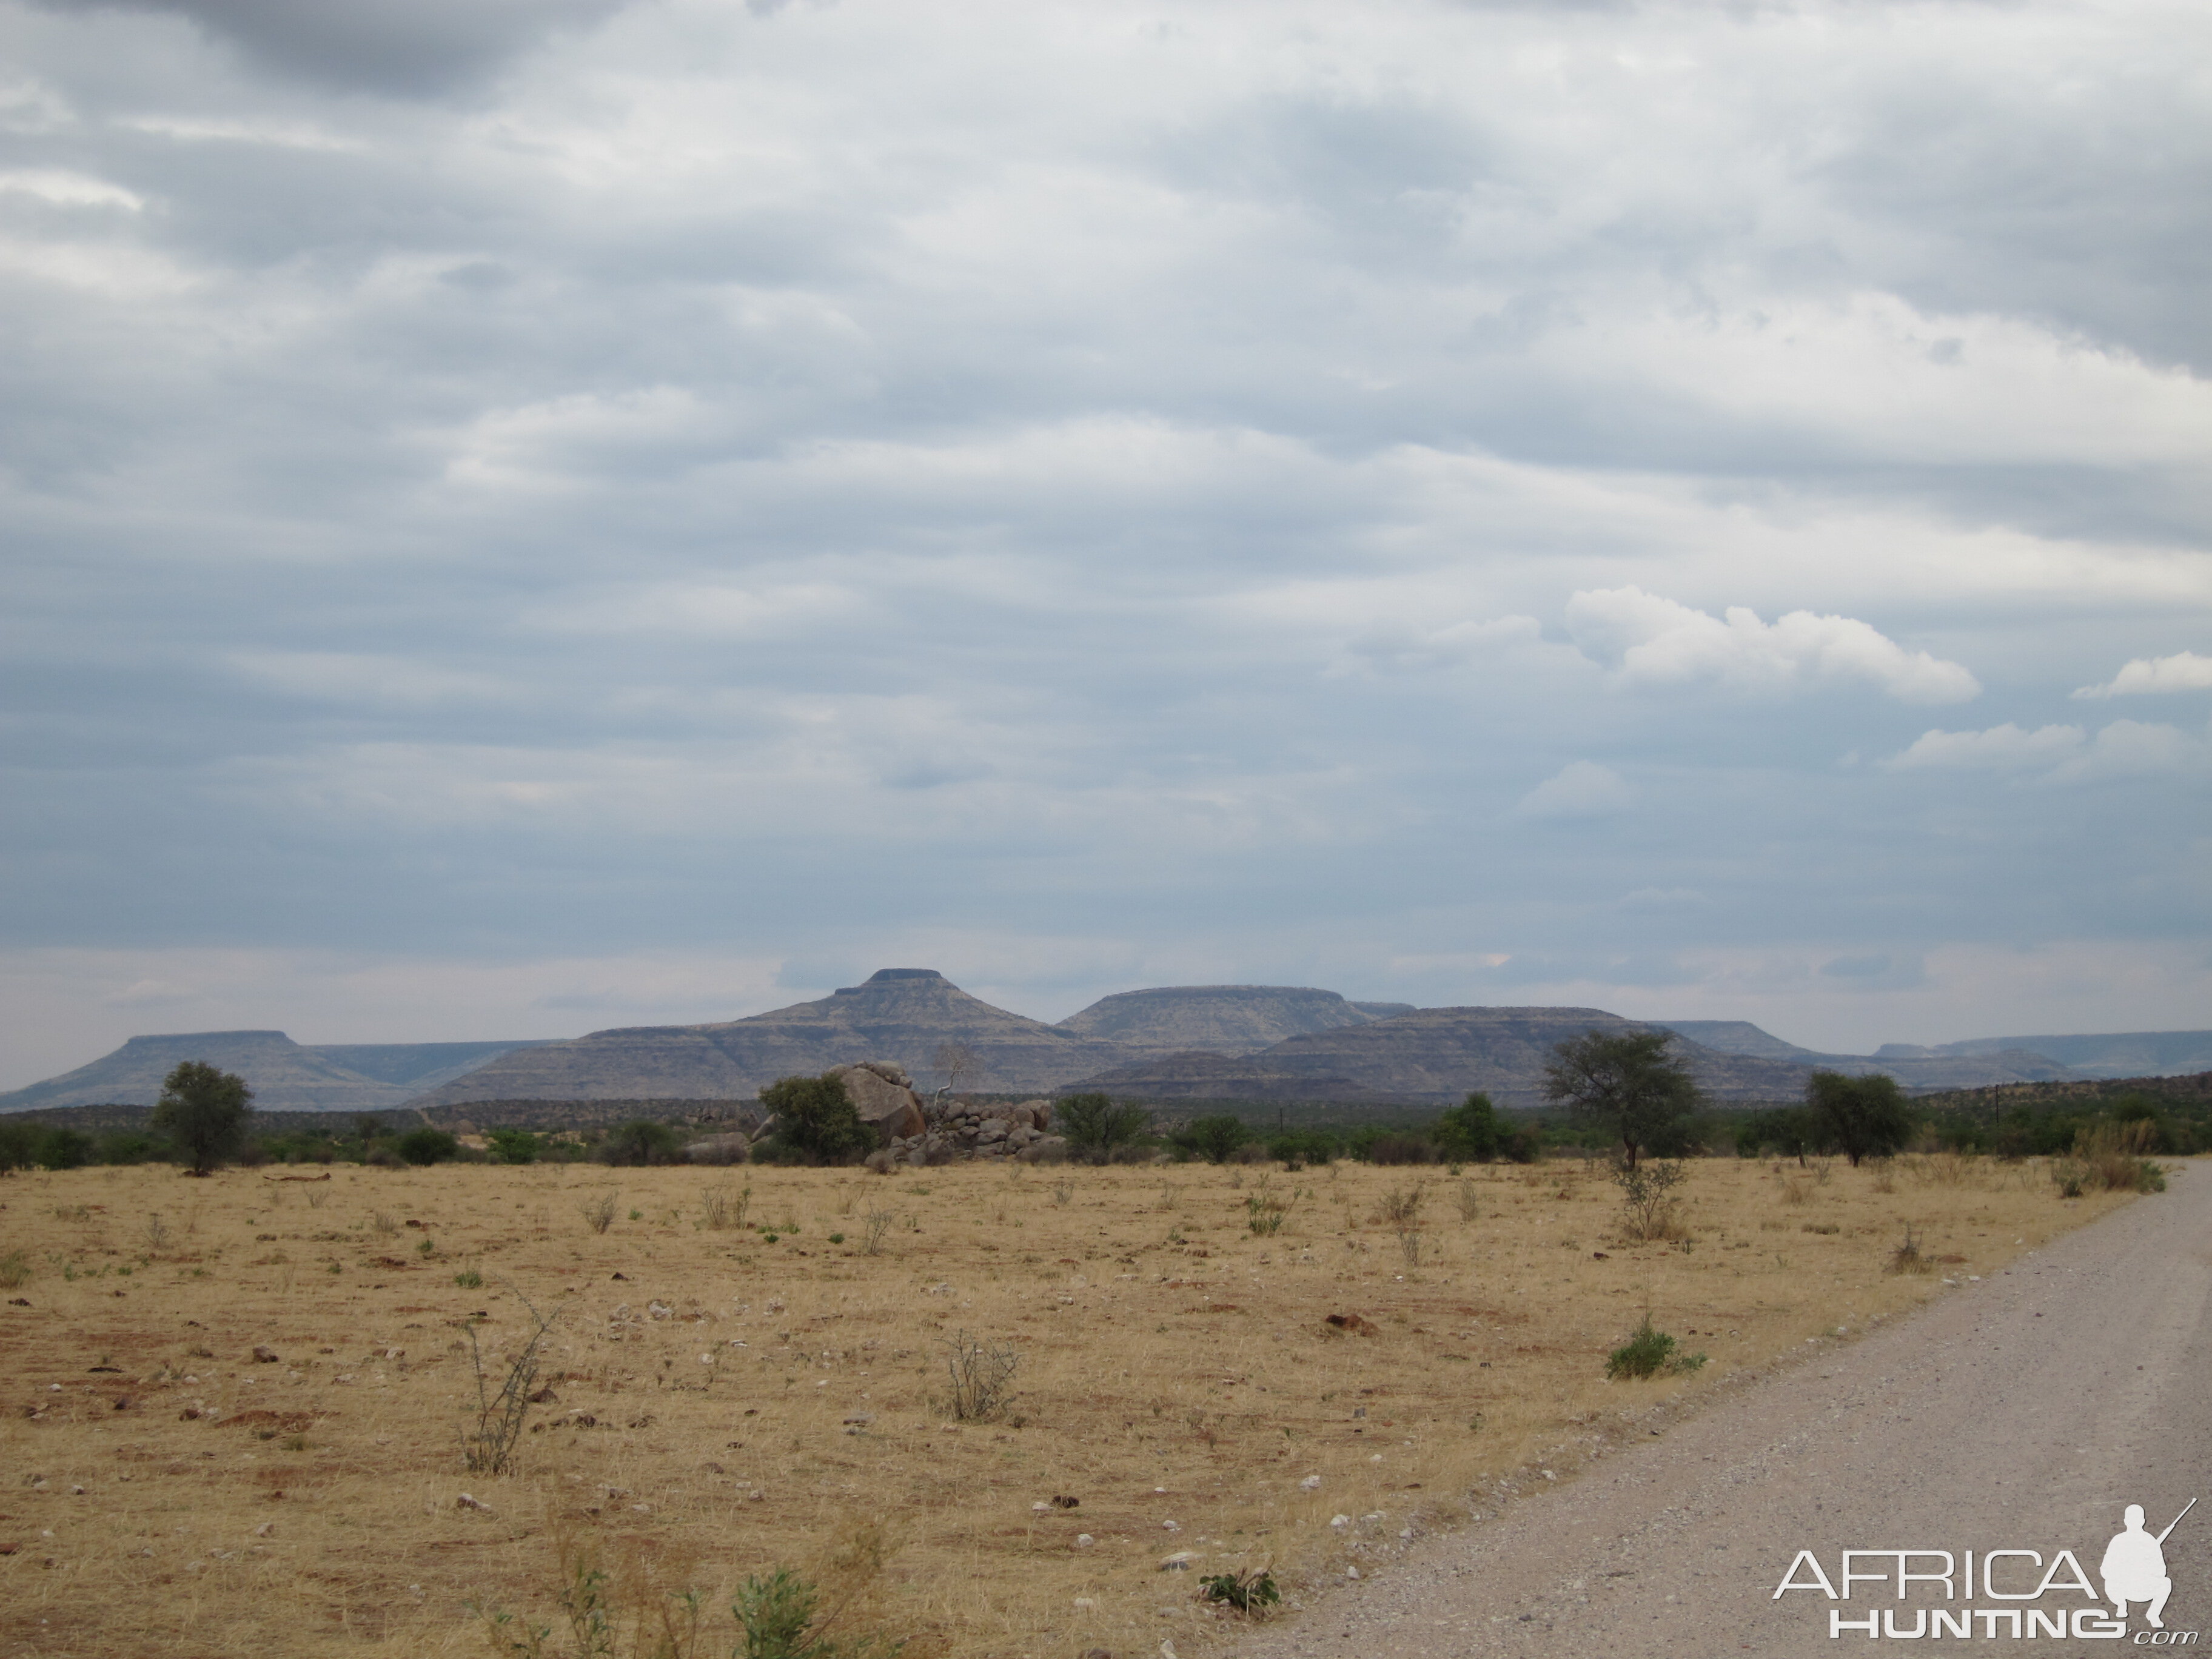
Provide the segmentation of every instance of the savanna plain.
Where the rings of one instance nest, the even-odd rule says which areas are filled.
[[[233,1170],[198,1181],[161,1165],[17,1175],[0,1182],[0,1653],[46,1656],[490,1654],[594,1652],[721,1656],[741,1645],[730,1607],[743,1583],[787,1568],[819,1587],[828,1640],[966,1659],[1202,1654],[1239,1621],[1200,1590],[1204,1577],[1271,1571],[1290,1620],[1437,1529],[1476,1525],[1626,1445],[1713,1387],[1853,1336],[2127,1201],[2125,1192],[2062,1198],[2047,1164],[1936,1154],[1865,1165],[1699,1159],[1643,1243],[1602,1162],[1439,1169],[960,1165],[879,1176],[848,1170],[610,1170],[570,1165]],[[531,1394],[504,1473],[469,1468],[483,1402],[514,1377]],[[1607,1381],[1607,1359],[1648,1317],[1686,1363],[1645,1379]]]

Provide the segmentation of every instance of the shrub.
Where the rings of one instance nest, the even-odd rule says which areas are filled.
[[[580,1206],[580,1212],[592,1231],[597,1234],[604,1234],[608,1231],[618,1212],[618,1194],[613,1189],[610,1188],[584,1201]]]
[[[380,1146],[369,1152],[362,1161],[366,1166],[383,1169],[400,1169],[407,1167],[405,1160],[391,1146]]]
[[[424,1125],[398,1138],[396,1151],[409,1164],[426,1166],[453,1159],[459,1151],[459,1140],[451,1133]]]
[[[1196,1118],[1175,1133],[1171,1140],[1179,1151],[1217,1164],[1224,1164],[1251,1136],[1244,1122],[1233,1115],[1224,1114]]]
[[[649,1119],[634,1119],[610,1130],[599,1149],[600,1161],[617,1166],[658,1166],[683,1161],[683,1139],[671,1125]]]
[[[1431,1132],[1441,1153],[1449,1159],[1463,1162],[1490,1162],[1502,1154],[1510,1129],[1486,1094],[1474,1091],[1458,1107],[1449,1109],[1437,1119]]]
[[[1257,1616],[1282,1600],[1271,1572],[1266,1571],[1243,1570],[1200,1578],[1200,1592],[1204,1600],[1223,1603],[1248,1616]]]
[[[959,1420],[983,1420],[1002,1415],[1010,1401],[1009,1386],[1018,1365],[1018,1357],[1010,1346],[988,1344],[963,1330],[948,1340],[948,1370],[951,1383],[950,1405],[952,1417]]]
[[[71,1127],[56,1127],[48,1131],[38,1150],[38,1162],[42,1168],[51,1170],[75,1170],[84,1166],[92,1158],[94,1144],[88,1134]]]
[[[1287,1171],[1295,1172],[1309,1165],[1326,1165],[1341,1154],[1341,1144],[1336,1137],[1324,1131],[1312,1129],[1280,1133],[1267,1140],[1268,1156],[1285,1164]]]
[[[1638,1242],[1658,1242],[1680,1238],[1683,1234],[1677,1218],[1677,1205],[1670,1194],[1686,1179],[1686,1171],[1680,1162],[1654,1160],[1636,1166],[1616,1161],[1610,1176],[1622,1191],[1625,1215],[1621,1229],[1626,1237]]]
[[[1103,1092],[1087,1092],[1069,1096],[1054,1104],[1053,1123],[1077,1155],[1094,1163],[1105,1163],[1120,1149],[1129,1147],[1146,1136],[1151,1127],[1151,1112],[1137,1105],[1117,1105]]]
[[[463,1437],[465,1463],[470,1473],[504,1474],[511,1468],[514,1449],[522,1434],[540,1364],[540,1350],[562,1309],[545,1316],[518,1295],[532,1322],[532,1329],[511,1359],[496,1388],[486,1370],[475,1320],[468,1324],[471,1358],[477,1387],[477,1425],[474,1432]]]
[[[495,1162],[512,1165],[527,1164],[535,1161],[541,1151],[538,1135],[527,1130],[508,1127],[489,1130],[485,1137]]]
[[[1401,1166],[1428,1164],[1437,1160],[1437,1148],[1420,1134],[1405,1132],[1382,1133],[1367,1145],[1365,1154],[1368,1161],[1377,1165]]]
[[[29,1256],[24,1250],[18,1249],[0,1256],[0,1288],[13,1290],[20,1288],[29,1281],[33,1271]]]
[[[1933,1263],[1919,1249],[1917,1241],[1911,1229],[1907,1226],[1903,1242],[1893,1250],[1887,1271],[1893,1274],[1922,1274],[1932,1271]]]
[[[2166,1189],[2165,1176],[2155,1164],[2142,1156],[2157,1133],[2154,1120],[2137,1118],[2121,1122],[2100,1122],[2085,1126],[2077,1132],[2073,1156],[2081,1168],[2084,1180],[2109,1191],[2155,1192]]]
[[[19,1121],[0,1121],[0,1175],[30,1167],[35,1163],[39,1137],[36,1126]]]
[[[1677,1375],[1690,1373],[1705,1365],[1708,1357],[1703,1353],[1677,1355],[1677,1339],[1655,1328],[1648,1311],[1630,1340],[1609,1354],[1604,1375],[1610,1380],[1648,1378],[1662,1374]]]
[[[878,1139],[873,1128],[860,1121],[841,1079],[829,1076],[813,1077],[795,1076],[781,1079],[761,1091],[761,1106],[774,1115],[778,1152],[787,1149],[811,1160],[826,1163],[845,1162],[875,1148]]]
[[[1668,1053],[1674,1034],[1665,1031],[1638,1031],[1613,1036],[1595,1030],[1554,1046],[1555,1060],[1546,1067],[1545,1093],[1548,1100],[1565,1105],[1576,1118],[1620,1145],[1625,1162],[1632,1168],[1646,1149],[1666,1152],[1682,1120],[1703,1105],[1703,1097],[1686,1065]]]
[[[708,1230],[725,1231],[744,1227],[749,1209],[752,1189],[749,1184],[741,1193],[734,1192],[727,1182],[702,1189],[701,1206],[702,1223]]]

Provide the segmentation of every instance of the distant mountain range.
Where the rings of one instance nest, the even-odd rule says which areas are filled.
[[[305,1046],[273,1030],[134,1036],[104,1058],[60,1076],[0,1096],[0,1112],[88,1104],[152,1104],[160,1097],[163,1079],[181,1060],[203,1060],[246,1078],[259,1102],[272,1110],[373,1111],[404,1105],[423,1092],[529,1043],[496,1042]]]
[[[1041,1094],[1087,1088],[1158,1100],[1242,1099],[1439,1106],[1481,1088],[1504,1106],[1540,1103],[1543,1067],[1555,1042],[1591,1030],[1668,1029],[1708,1094],[1734,1103],[1795,1098],[1814,1067],[1892,1075],[1916,1092],[2017,1082],[2183,1074],[2212,1069],[2212,1031],[1981,1039],[1929,1048],[1891,1044],[1869,1057],[1802,1049],[1742,1021],[1632,1022],[1601,1009],[1415,1006],[1352,1000],[1319,988],[1248,986],[1164,988],[1112,994],[1054,1025],[992,1006],[930,969],[890,969],[825,998],[740,1019],[701,1025],[618,1028],[568,1041],[301,1046],[276,1030],[138,1036],[96,1062],[0,1097],[0,1111],[94,1104],[151,1104],[167,1073],[182,1059],[202,1060],[244,1076],[268,1110],[369,1111],[486,1101],[742,1099],[776,1079],[865,1058],[897,1060],[927,1086],[951,1084],[982,1092]]]

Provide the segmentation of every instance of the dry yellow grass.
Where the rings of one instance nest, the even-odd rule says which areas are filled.
[[[887,1552],[842,1622],[907,1636],[916,1656],[1148,1655],[1171,1632],[1187,1656],[1206,1643],[1193,1574],[1158,1569],[1169,1552],[1197,1551],[1200,1571],[1271,1565],[1292,1598],[1545,1478],[1563,1478],[1658,1404],[1887,1317],[2128,1199],[2059,1200],[2041,1165],[1903,1159],[1887,1172],[1706,1161],[1682,1189],[1688,1243],[1624,1244],[1614,1187],[1578,1163],[1472,1170],[1464,1186],[1435,1170],[958,1167],[879,1177],[851,1171],[342,1167],[321,1184],[237,1170],[200,1182],[158,1167],[16,1176],[0,1182],[0,1257],[22,1250],[33,1276],[7,1293],[0,1479],[0,1621],[8,1651],[54,1656],[489,1653],[471,1601],[550,1617],[562,1550],[601,1560],[635,1601],[688,1583],[705,1591],[724,1654],[729,1595],[744,1576],[783,1563],[859,1588],[869,1549]],[[523,1328],[520,1297],[560,1311],[544,1372],[558,1398],[537,1408],[513,1477],[465,1474],[460,1441],[474,1389],[465,1330],[480,1312],[486,1352],[505,1354]],[[946,1344],[963,1330],[1018,1352],[1011,1412],[1003,1420],[949,1424]],[[1689,1377],[1607,1384],[1602,1362],[1645,1311],[1711,1364]],[[780,1234],[704,1225],[708,1188],[750,1186],[750,1218]],[[1884,1271],[1908,1224],[1938,1270],[1923,1278]],[[581,1212],[612,1188],[617,1212],[602,1234]],[[1255,1202],[1289,1208],[1273,1235],[1249,1226]],[[871,1212],[884,1214],[879,1255],[863,1251]]]

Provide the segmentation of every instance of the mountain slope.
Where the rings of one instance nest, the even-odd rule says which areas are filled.
[[[76,1070],[0,1097],[0,1111],[95,1103],[151,1105],[159,1098],[166,1074],[182,1060],[201,1060],[241,1076],[254,1091],[257,1106],[282,1110],[375,1110],[399,1106],[414,1091],[366,1076],[292,1041],[280,1030],[247,1030],[134,1036],[111,1054]]]
[[[924,1083],[945,1080],[937,1062],[939,1046],[957,1043],[968,1050],[975,1069],[961,1079],[964,1087],[1001,1091],[1045,1090],[1129,1055],[1120,1044],[1079,1035],[994,1006],[961,990],[933,969],[884,969],[859,987],[842,988],[827,998],[730,1022],[701,1025],[617,1029],[512,1053],[422,1096],[417,1103],[428,1105],[483,1099],[739,1098],[784,1076],[818,1073],[833,1065],[876,1058],[897,1061]]]
[[[1623,1033],[1651,1028],[1596,1008],[1435,1008],[1290,1038],[1225,1069],[1202,1066],[1189,1055],[1167,1057],[1121,1067],[1070,1085],[1139,1097],[1189,1097],[1196,1094],[1266,1099],[1378,1099],[1408,1103],[1452,1105],[1473,1091],[1485,1091],[1501,1105],[1531,1107],[1542,1103],[1543,1070],[1558,1042],[1595,1030]],[[1676,1048],[1711,1097],[1729,1102],[1790,1099],[1801,1095],[1810,1068],[1791,1062],[1726,1054],[1678,1037]]]

